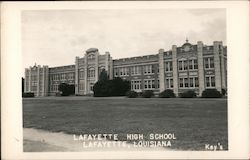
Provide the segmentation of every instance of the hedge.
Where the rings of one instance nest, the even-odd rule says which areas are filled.
[[[127,97],[130,98],[134,98],[138,97],[138,93],[134,91],[128,91],[126,94]]]
[[[195,91],[191,90],[187,90],[189,91],[186,91],[182,93],[181,93],[178,95],[182,98],[192,98],[196,97],[196,95]]]
[[[167,89],[163,91],[159,94],[160,99],[161,98],[172,98],[176,97],[173,91],[174,90],[168,89]]]
[[[218,91],[215,89],[207,89],[202,92],[202,97],[205,98],[221,98],[222,96],[222,94]]]
[[[24,92],[26,93],[22,93],[22,97],[26,98],[27,97],[34,97],[34,93],[32,92]]]
[[[154,94],[152,90],[146,90],[142,92],[142,97],[145,98],[150,98],[154,96]]]

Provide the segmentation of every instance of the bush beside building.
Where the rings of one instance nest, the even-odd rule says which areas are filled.
[[[207,89],[203,91],[202,94],[202,98],[221,98],[222,96],[222,94],[218,91],[215,89]]]
[[[196,95],[195,91],[191,90],[188,90],[184,92],[179,94],[179,97],[182,98],[195,98],[196,96]]]
[[[165,90],[159,94],[159,97],[162,98],[172,98],[176,97],[173,91],[174,90],[168,89],[166,90]]]

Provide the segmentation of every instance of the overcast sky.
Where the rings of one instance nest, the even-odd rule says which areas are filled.
[[[27,68],[35,63],[42,65],[49,65],[49,67],[74,64],[76,56],[82,57],[88,48],[94,47],[99,49],[100,54],[104,54],[108,50],[114,59],[151,54],[157,54],[159,49],[162,48],[169,51],[174,43],[178,46],[182,45],[187,37],[190,43],[197,43],[197,41],[202,41],[206,44],[210,45],[215,41],[222,41],[226,45],[226,10],[222,9],[195,9],[191,10],[183,9],[174,9],[140,10],[57,10],[43,11],[22,11],[22,42],[23,68]]]

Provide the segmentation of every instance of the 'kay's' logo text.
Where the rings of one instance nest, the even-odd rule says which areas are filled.
[[[222,145],[219,143],[215,144],[217,145],[205,144],[205,150],[215,151],[219,150],[223,150],[223,145]]]

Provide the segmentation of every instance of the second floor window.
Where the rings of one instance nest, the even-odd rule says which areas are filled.
[[[147,65],[145,66],[144,67],[144,74],[150,74],[154,73],[153,66],[154,65]]]
[[[88,77],[90,78],[94,78],[95,76],[95,69],[94,68],[90,68],[88,71]]]
[[[210,58],[204,58],[204,64],[206,69],[214,68],[214,58],[212,57],[208,57]]]
[[[198,69],[198,63],[197,59],[190,59],[189,62],[189,68],[190,70],[197,69]]]
[[[166,71],[172,71],[173,69],[172,65],[172,61],[170,62],[166,62]]]

